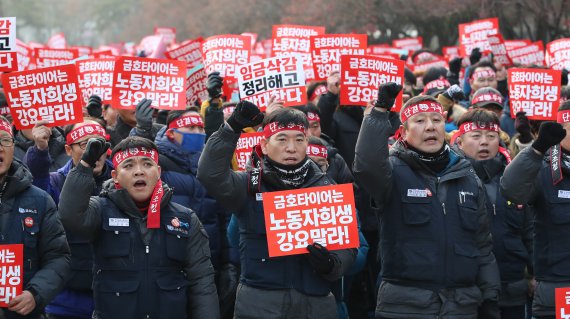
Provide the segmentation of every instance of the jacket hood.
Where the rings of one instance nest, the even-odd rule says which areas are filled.
[[[33,177],[31,173],[27,167],[18,159],[14,158],[6,176],[7,185],[4,194],[2,194],[2,198],[8,198],[13,197],[22,191],[26,189],[32,185]]]

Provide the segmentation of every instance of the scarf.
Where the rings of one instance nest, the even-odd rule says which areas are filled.
[[[552,147],[550,151],[550,165],[552,176],[554,186],[563,180],[563,171],[570,172],[570,155],[568,151],[562,149],[559,144]]]
[[[308,173],[310,165],[310,161],[308,157],[306,157],[299,163],[295,165],[286,165],[280,164],[270,159],[269,157],[265,156],[264,161],[266,172],[266,174],[274,173],[283,184],[288,188],[297,188],[303,184]]]

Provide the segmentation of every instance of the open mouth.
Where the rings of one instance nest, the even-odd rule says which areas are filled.
[[[433,142],[437,142],[437,138],[433,136],[431,137],[429,137],[425,139],[424,138],[424,142],[433,143]]]
[[[487,150],[482,150],[477,153],[482,157],[488,157],[490,154],[491,153]]]
[[[141,189],[146,187],[147,183],[143,180],[138,180],[140,181],[136,181],[133,186],[134,186],[135,189]]]

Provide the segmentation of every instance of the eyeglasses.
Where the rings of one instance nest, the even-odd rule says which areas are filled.
[[[7,138],[1,138],[0,141],[0,145],[4,147],[12,147],[14,144],[14,140],[13,138],[9,138],[5,137]]]
[[[88,143],[88,140],[86,140],[84,141],[70,144],[70,146],[77,145],[79,146],[81,150],[85,150]]]

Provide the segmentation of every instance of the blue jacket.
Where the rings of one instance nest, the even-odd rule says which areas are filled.
[[[224,264],[230,262],[234,264],[239,264],[239,254],[236,248],[230,248],[227,240],[226,231],[231,214],[219,204],[215,199],[208,195],[205,189],[196,177],[198,162],[201,152],[191,153],[187,152],[174,142],[169,140],[166,134],[166,127],[158,131],[155,141],[160,153],[159,162],[162,172],[161,177],[163,181],[173,188],[173,192],[172,201],[183,206],[191,208],[198,216],[209,236],[210,249],[212,254],[211,261],[217,271]]]

